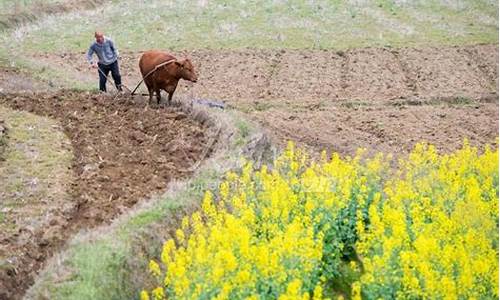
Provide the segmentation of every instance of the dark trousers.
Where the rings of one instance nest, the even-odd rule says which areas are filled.
[[[110,71],[111,71],[112,76],[116,86],[118,90],[122,91],[121,82],[121,76],[119,72],[118,60],[113,63],[108,65],[106,65],[98,63],[98,67],[100,71],[98,71],[99,75],[99,89],[102,91],[106,91],[106,85],[107,77]]]

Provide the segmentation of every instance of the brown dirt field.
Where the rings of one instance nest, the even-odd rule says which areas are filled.
[[[45,225],[37,228],[20,228],[18,232],[11,234],[0,232],[0,256],[6,258],[11,264],[0,268],[0,299],[17,299],[33,282],[34,275],[43,265],[47,258],[60,248],[68,238],[79,230],[91,228],[108,222],[139,201],[165,189],[168,182],[174,179],[187,178],[192,172],[191,167],[206,154],[205,148],[208,142],[205,130],[208,125],[191,120],[179,107],[171,107],[163,109],[145,109],[143,104],[120,97],[113,102],[110,96],[70,91],[33,94],[0,94],[0,104],[14,109],[23,110],[59,120],[64,131],[71,141],[75,158],[73,162],[74,180],[68,187],[72,199],[69,207],[51,212]]]
[[[409,151],[417,141],[425,140],[434,144],[440,149],[447,151],[460,147],[465,137],[475,144],[494,143],[498,133],[498,46],[486,44],[473,46],[405,48],[398,49],[380,48],[353,49],[348,51],[296,50],[202,50],[174,53],[178,57],[190,56],[194,62],[199,74],[198,83],[193,84],[181,81],[176,94],[195,99],[211,99],[223,101],[234,108],[247,112],[250,118],[258,121],[271,131],[281,145],[290,138],[300,145],[320,150],[336,151],[342,154],[353,154],[357,147],[365,147],[372,151],[400,153]],[[83,53],[41,54],[37,58],[72,69],[82,79],[84,73],[88,81],[97,83],[97,76],[87,69]],[[121,68],[125,83],[132,88],[140,79],[137,63],[141,53],[122,53]]]
[[[294,140],[298,145],[315,150],[335,151],[350,156],[361,146],[371,153],[380,151],[398,156],[411,150],[417,142],[424,140],[437,146],[438,150],[445,152],[459,148],[465,138],[477,146],[494,143],[498,137],[498,45],[476,45],[462,47],[382,49],[369,48],[344,51],[300,50],[201,50],[173,53],[179,57],[190,56],[199,72],[198,84],[181,81],[174,98],[222,100],[230,107],[246,112],[247,116],[267,128],[278,144],[284,145],[287,140]],[[0,94],[0,104],[49,116],[60,121],[66,133],[72,141],[76,157],[74,165],[76,179],[71,191],[75,198],[74,208],[61,214],[48,229],[25,233],[20,243],[20,237],[0,237],[0,248],[21,253],[18,267],[0,274],[0,291],[12,289],[23,290],[33,282],[28,270],[38,270],[46,258],[77,230],[105,223],[140,199],[148,196],[152,190],[161,190],[169,180],[190,175],[188,169],[200,156],[207,142],[204,125],[192,121],[176,108],[154,110],[120,99],[113,103],[108,96],[67,91],[61,93],[23,94]],[[41,60],[64,69],[65,74],[97,85],[97,73],[89,70],[83,53],[39,54],[33,59]],[[122,51],[121,68],[124,83],[131,89],[140,79],[137,65],[141,53]],[[5,91],[16,90],[15,74],[6,76],[13,79],[11,88],[8,82],[0,86]],[[22,81],[27,90],[38,90],[37,82]]]
[[[359,147],[366,148],[370,154],[377,152],[392,153],[397,157],[401,154],[408,153],[418,141],[426,141],[434,145],[442,152],[448,152],[459,148],[465,139],[469,140],[470,144],[481,147],[487,144],[493,144],[498,134],[498,103],[449,104],[403,105],[398,106],[382,105],[363,105],[363,103],[350,103],[336,107],[330,107],[321,102],[313,107],[295,107],[286,111],[276,108],[254,113],[255,118],[271,130],[281,143],[288,139],[299,141],[301,145],[314,150],[324,149],[330,152],[334,151],[344,154],[353,155]],[[311,132],[319,133],[312,136]]]
[[[397,49],[375,48],[355,49],[347,51],[297,50],[201,50],[173,53],[178,57],[188,56],[192,59],[199,73],[199,81],[194,86],[182,81],[177,93],[188,93],[195,97],[221,99],[237,107],[260,100],[292,100],[302,103],[309,101],[346,101],[361,100],[373,103],[416,97],[423,99],[451,97],[466,97],[475,100],[498,95],[498,45],[476,45],[474,46],[451,47],[405,48]],[[97,83],[96,70],[90,71],[84,58],[84,51],[80,53],[40,54],[35,58],[64,67],[71,74],[78,74],[78,79]],[[124,81],[131,89],[140,79],[138,68],[139,52],[122,52],[121,69]]]

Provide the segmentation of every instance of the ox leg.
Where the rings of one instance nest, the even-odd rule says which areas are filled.
[[[155,94],[156,92],[157,103],[159,107],[161,100],[161,94],[160,89],[156,89]]]
[[[173,92],[169,93],[168,94],[168,105],[170,106],[172,102],[173,94]]]
[[[148,104],[151,105],[153,97],[154,92],[153,88],[148,86],[149,99]]]
[[[172,101],[173,95],[176,89],[177,85],[178,84],[176,84],[172,86],[167,90],[166,90],[168,93],[168,105],[171,105],[172,103]]]

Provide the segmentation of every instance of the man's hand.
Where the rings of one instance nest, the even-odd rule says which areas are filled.
[[[90,66],[90,67],[95,69],[95,68],[99,67],[98,66],[96,62],[93,62]]]

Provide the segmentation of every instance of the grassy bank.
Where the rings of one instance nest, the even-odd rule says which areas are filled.
[[[69,141],[58,124],[53,120],[26,112],[14,111],[0,106],[0,120],[5,121],[2,125],[7,128],[7,133],[0,142],[3,150],[0,160],[0,209],[0,227],[2,231],[0,237],[5,238],[17,233],[21,229],[27,226],[32,226],[34,231],[43,228],[46,215],[55,207],[71,206],[70,197],[67,188],[72,176],[70,169],[72,157],[71,146]],[[8,264],[7,259],[12,254],[3,252],[0,256],[0,267]]]
[[[431,1],[405,2],[381,0],[375,1],[291,1],[228,2],[224,1],[128,1],[103,3],[98,9],[86,11],[74,11],[66,14],[48,17],[38,22],[18,29],[5,36],[10,42],[11,47],[19,48],[28,53],[33,51],[48,52],[83,51],[89,45],[94,30],[99,27],[113,37],[122,49],[137,50],[152,48],[187,49],[208,48],[242,48],[247,47],[270,48],[291,48],[340,49],[359,47],[390,46],[399,47],[426,44],[467,44],[493,42],[498,42],[498,3],[494,1]]]

